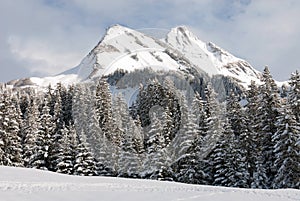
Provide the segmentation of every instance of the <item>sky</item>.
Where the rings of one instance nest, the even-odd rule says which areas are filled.
[[[98,42],[105,33],[106,28],[115,24],[120,24],[135,29],[152,28],[169,29],[176,26],[185,25],[203,41],[207,42],[211,41],[219,46],[235,55],[248,61],[256,69],[262,71],[264,66],[268,65],[275,79],[280,81],[287,80],[292,72],[300,69],[299,57],[300,49],[300,0],[166,0],[27,0],[0,0],[0,82],[5,82],[14,79],[31,76],[47,76],[57,74],[78,65],[81,61]]]

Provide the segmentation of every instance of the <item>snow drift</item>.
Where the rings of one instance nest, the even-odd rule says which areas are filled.
[[[45,201],[62,200],[66,201],[101,200],[120,200],[127,201],[153,200],[160,201],[177,200],[188,201],[192,200],[211,201],[237,201],[241,200],[246,201],[295,201],[300,199],[300,191],[291,189],[277,190],[256,190],[219,187],[192,185],[170,182],[130,179],[103,177],[88,177],[70,176],[33,169],[6,167],[0,166],[0,200],[7,201],[17,201],[21,200],[32,201]]]

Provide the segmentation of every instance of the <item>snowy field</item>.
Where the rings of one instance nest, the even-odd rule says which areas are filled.
[[[119,178],[97,177],[84,177],[70,176],[54,173],[31,169],[4,167],[0,167],[0,200],[5,201],[91,201],[95,200],[100,201],[112,200],[133,201],[149,200],[154,201],[160,200],[165,201],[171,200],[178,201],[192,200],[211,201],[255,201],[293,201],[300,200],[300,191],[291,189],[279,190],[253,190],[217,187],[190,185],[171,182],[164,182],[144,180],[125,179]]]

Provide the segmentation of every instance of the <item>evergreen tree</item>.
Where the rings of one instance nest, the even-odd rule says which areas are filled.
[[[179,133],[181,142],[179,146],[178,157],[173,168],[175,172],[176,180],[180,182],[197,184],[202,183],[206,180],[207,175],[200,165],[199,155],[200,147],[199,139],[202,137],[198,131],[198,126],[196,123],[196,118],[194,114],[190,111],[188,116],[188,120],[187,124],[182,126],[182,130]]]
[[[129,126],[127,131],[123,137],[121,143],[121,151],[118,163],[119,166],[118,171],[118,176],[127,177],[136,177],[140,174],[141,168],[141,161],[138,154],[136,149],[134,147],[133,137],[134,133],[134,123],[132,119],[129,123]]]
[[[291,88],[289,93],[288,100],[292,110],[295,116],[297,121],[300,122],[300,74],[297,70],[296,72],[292,74],[290,79],[289,82]]]
[[[193,113],[194,114],[196,118],[196,122],[199,127],[199,131],[201,136],[204,137],[206,134],[208,127],[207,122],[208,124],[206,112],[207,111],[206,107],[205,102],[198,93],[196,93],[193,99],[192,105],[192,109]]]
[[[57,155],[57,168],[56,166],[57,172],[59,172],[60,173],[72,175],[74,171],[74,158],[75,160],[74,152],[73,148],[76,147],[76,141],[73,141],[77,138],[73,139],[75,137],[73,132],[75,132],[75,129],[71,127],[71,129],[69,129],[64,126],[63,127],[61,130],[62,137],[59,141],[58,149],[59,153]]]
[[[40,126],[39,115],[38,106],[36,102],[36,98],[32,96],[31,102],[28,108],[27,107],[24,123],[24,129],[23,150],[23,155],[24,163],[25,167],[33,167],[31,158],[36,154],[36,142],[39,131]]]
[[[58,171],[59,156],[61,153],[59,149],[61,145],[61,140],[64,136],[65,128],[66,130],[65,125],[62,108],[62,104],[60,96],[56,94],[55,97],[56,97],[52,119],[52,124],[53,128],[50,135],[51,139],[51,143],[49,149],[49,170],[54,171],[54,172]]]
[[[252,176],[255,168],[255,161],[254,156],[255,152],[253,152],[254,148],[254,144],[253,135],[249,129],[248,123],[248,119],[244,113],[244,111],[239,103],[237,96],[232,92],[229,97],[227,101],[227,116],[232,129],[239,145],[239,151],[241,155],[242,159],[243,157],[244,159],[246,170],[245,175],[249,176],[247,179],[247,184],[250,186],[252,182],[250,176]],[[248,186],[243,186],[246,187]]]
[[[223,131],[222,130],[222,112],[220,104],[217,99],[216,92],[215,94],[214,90],[210,84],[208,84],[205,91],[207,101],[206,102],[206,111],[207,123],[205,123],[207,126],[207,131],[203,139],[202,153],[203,151],[204,155],[206,155],[213,149],[220,135]]]
[[[74,124],[76,128],[76,132],[79,133],[83,132],[88,134],[88,123],[89,121],[88,112],[93,105],[91,105],[91,96],[89,88],[86,85],[82,84],[81,85],[77,85],[74,92],[73,104],[72,109],[73,107],[73,119],[76,123]]]
[[[171,140],[173,134],[172,133],[174,129],[173,130],[174,126],[172,120],[172,119],[169,108],[167,107],[166,107],[163,112],[162,116],[163,122],[163,135],[165,143],[165,146],[169,145],[171,141]]]
[[[232,168],[232,164],[231,163],[233,162],[234,158],[232,158],[232,148],[234,141],[235,136],[230,124],[227,119],[224,126],[225,126],[224,131],[212,152],[210,156],[210,162],[212,167],[213,185],[222,186],[229,186],[229,182],[230,182],[228,175],[230,174],[229,172]]]
[[[145,161],[144,162],[144,172],[142,173],[142,177],[146,178],[164,180],[164,179],[171,180],[172,171],[169,165],[171,160],[170,155],[167,149],[162,147],[166,147],[165,140],[163,136],[163,126],[161,120],[157,117],[155,112],[154,111],[153,115],[149,132],[148,133],[149,137],[146,141],[146,146],[148,147]]]
[[[7,106],[8,114],[8,118],[9,120],[7,130],[8,128],[8,138],[6,148],[6,152],[8,156],[8,160],[10,161],[10,166],[23,166],[22,152],[22,148],[20,134],[21,128],[20,130],[21,119],[20,114],[11,99],[11,103]]]
[[[52,117],[49,112],[50,112],[50,109],[48,105],[48,97],[45,97],[44,100],[43,104],[44,104],[41,115],[39,120],[40,124],[38,130],[38,131],[35,142],[35,148],[34,155],[30,158],[30,162],[29,162],[33,168],[47,170],[51,168],[50,155],[51,150],[50,150],[52,143],[52,134],[54,126],[53,127]]]
[[[19,121],[20,117],[17,112],[16,108],[12,100],[10,91],[5,91],[2,96],[0,100],[0,164],[10,166],[22,166],[21,145],[21,140],[19,136],[20,128]]]
[[[270,73],[268,67],[265,67],[263,74],[263,78],[262,80],[264,84],[260,86],[261,96],[260,103],[258,108],[256,117],[258,118],[258,124],[256,127],[258,130],[257,143],[259,147],[257,148],[262,150],[263,162],[260,164],[264,164],[266,170],[266,174],[268,179],[267,184],[268,187],[272,187],[271,186],[275,173],[272,167],[275,159],[274,152],[273,153],[274,147],[274,142],[272,141],[272,137],[277,131],[277,127],[276,123],[279,113],[280,103],[278,95],[278,90],[277,86]]]
[[[74,168],[74,173],[75,175],[86,176],[93,176],[97,175],[96,165],[96,161],[93,155],[87,142],[86,143],[86,138],[84,133],[81,133],[78,146],[77,145],[76,152]]]
[[[105,135],[110,141],[113,133],[112,124],[112,100],[109,85],[103,77],[99,81],[98,85],[96,87],[95,102],[96,100],[95,107],[96,113],[99,124],[100,127],[105,134]]]
[[[153,152],[155,152],[161,149],[165,142],[163,136],[163,128],[161,120],[157,117],[156,113],[153,113],[152,121],[150,127],[148,134],[148,139],[146,139],[146,143],[145,143],[148,148],[147,150],[149,154]]]
[[[244,154],[241,150],[237,140],[233,140],[230,155],[231,160],[227,161],[227,168],[228,168],[227,172],[225,176],[228,180],[227,186],[232,187],[248,188],[250,186],[248,185],[249,179],[249,175],[246,164],[246,157],[243,156]]]
[[[264,189],[268,187],[267,181],[268,183],[268,181],[266,173],[266,167],[264,163],[263,148],[261,143],[260,140],[261,135],[258,134],[262,131],[260,131],[260,118],[258,117],[258,113],[262,97],[262,96],[257,85],[254,81],[251,81],[251,84],[249,85],[249,89],[247,92],[247,102],[248,102],[245,109],[245,114],[247,114],[248,124],[248,129],[252,136],[251,138],[253,143],[252,156],[253,163],[252,161],[253,170],[250,171],[251,183],[251,188],[255,188]]]
[[[144,152],[145,151],[144,142],[144,134],[142,129],[140,119],[138,115],[136,120],[134,120],[134,121],[133,142],[134,149],[136,150],[138,154],[140,154]]]
[[[165,141],[172,141],[175,136],[177,131],[180,129],[181,121],[181,110],[180,106],[179,99],[174,91],[171,91],[171,88],[164,87],[157,79],[149,81],[146,86],[140,87],[140,91],[137,98],[137,106],[138,104],[137,113],[139,116],[141,121],[142,127],[147,127],[151,124],[151,120],[149,115],[153,109],[157,107],[162,108],[167,112],[166,115],[169,115],[169,124],[173,124],[169,128],[165,128],[165,132],[170,134],[163,136],[170,139]]]
[[[278,129],[276,133],[272,136],[272,140],[275,144],[274,149],[275,158],[274,167],[277,171],[272,185],[273,188],[295,188],[300,189],[300,179],[299,181],[300,175],[300,124],[297,123],[295,115],[292,112],[288,105],[286,105],[283,110],[277,121]]]

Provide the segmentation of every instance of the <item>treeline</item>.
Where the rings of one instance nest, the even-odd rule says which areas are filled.
[[[129,109],[121,93],[113,96],[106,78],[99,79],[96,84],[88,83],[66,87],[58,83],[54,89],[50,86],[45,92],[37,91],[33,88],[19,89],[11,89],[3,85],[0,90],[0,165],[34,168],[68,174],[92,176],[111,176],[152,179],[175,181],[187,183],[249,188],[299,188],[300,184],[300,75],[298,71],[291,75],[288,87],[280,92],[267,67],[262,75],[262,84],[251,83],[248,90],[243,94],[232,92],[224,103],[219,102],[212,86],[207,84],[204,95],[195,92],[191,101],[187,100],[186,95],[175,87],[176,80],[165,80],[163,84],[154,79],[141,86],[135,102]]]

